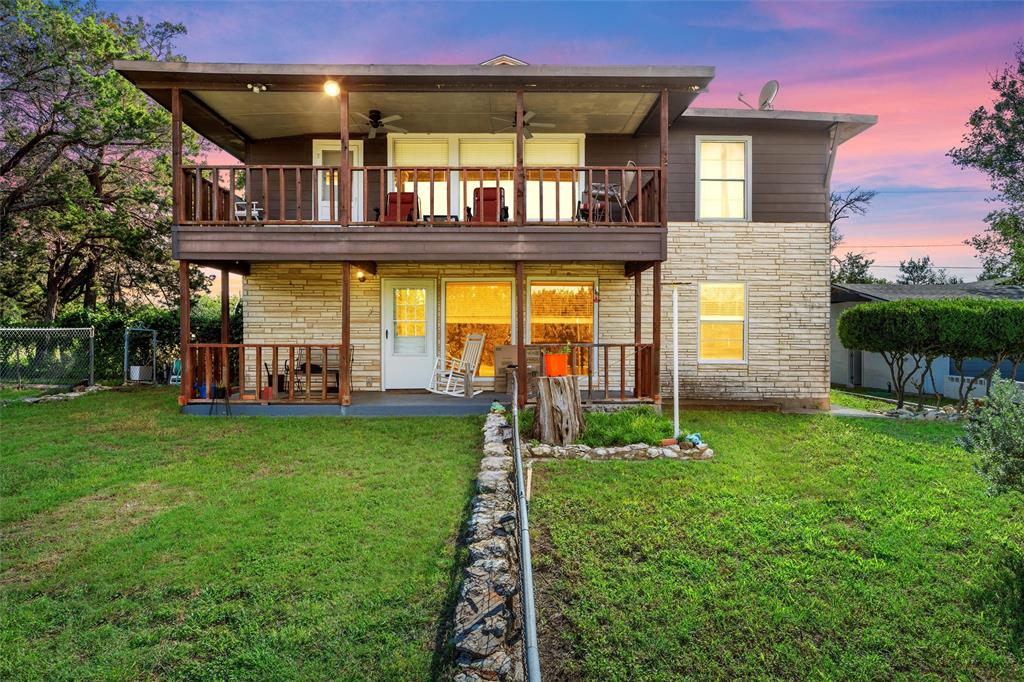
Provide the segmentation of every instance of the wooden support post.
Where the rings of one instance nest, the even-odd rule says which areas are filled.
[[[526,405],[527,395],[527,385],[528,377],[525,338],[526,334],[525,321],[525,299],[527,294],[525,283],[524,263],[516,260],[515,264],[516,308],[516,334],[517,356],[517,373],[518,393],[516,397],[520,407]]]
[[[350,349],[351,338],[350,329],[350,290],[351,268],[350,262],[346,261],[342,263],[342,326],[339,375],[339,401],[342,406],[351,405],[350,365],[352,360]]]
[[[221,282],[221,324],[220,339],[222,344],[230,343],[230,271],[226,268],[222,268],[220,272]],[[223,355],[223,360],[221,370],[221,381],[230,395],[230,376],[228,364],[226,360],[227,354],[225,349]]]
[[[341,153],[339,185],[340,203],[338,214],[339,223],[343,226],[347,226],[350,218],[352,195],[351,187],[352,181],[352,174],[349,153],[350,142],[349,125],[349,94],[347,89],[342,89],[339,95],[340,139],[340,149]]]
[[[515,157],[516,166],[514,180],[515,184],[514,224],[518,226],[524,225],[526,220],[525,209],[526,204],[525,197],[524,143],[524,94],[523,90],[516,90],[515,132],[516,134]]]
[[[655,261],[652,270],[653,275],[652,296],[652,324],[651,375],[653,397],[656,403],[660,403],[660,362],[662,309],[661,288],[661,261]]]
[[[192,366],[190,347],[191,332],[190,327],[190,290],[188,262],[182,259],[179,263],[180,320],[180,341],[181,373],[179,403],[182,406],[186,405],[191,397],[192,381]]]
[[[228,269],[222,268],[220,272],[221,280],[221,326],[220,341],[225,344],[230,342],[230,281],[229,279],[230,273]]]
[[[172,151],[172,224],[178,224],[182,214],[183,184],[182,171],[182,116],[181,95],[180,88],[171,88],[172,139],[171,141]]]
[[[667,174],[668,168],[668,144],[669,114],[668,89],[662,89],[660,99],[660,149],[659,162],[660,166],[659,181],[659,218],[662,226],[667,228],[668,222],[667,196],[668,178]]]
[[[639,397],[640,386],[642,374],[641,369],[641,358],[640,345],[642,342],[642,271],[638,271],[634,275],[634,362],[634,399]]]

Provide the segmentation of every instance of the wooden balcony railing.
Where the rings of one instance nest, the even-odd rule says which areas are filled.
[[[569,347],[569,373],[580,378],[581,398],[586,402],[653,401],[656,391],[653,370],[653,343],[571,343]],[[540,373],[543,374],[543,354],[561,352],[566,344],[527,344],[528,349],[540,350]]]
[[[351,394],[351,347],[347,356],[341,344],[318,343],[240,344],[204,343],[190,344],[182,375],[183,384],[191,387],[189,402],[211,402],[226,397],[232,401],[255,401],[269,403],[340,403]]]
[[[469,226],[585,226],[618,225],[661,226],[660,166],[523,167],[523,203],[516,202],[516,167],[427,167],[363,166],[350,169],[352,200],[346,222],[351,225],[420,225],[447,223]],[[184,225],[261,224],[341,224],[343,195],[339,167],[304,165],[252,165],[244,166],[190,166],[182,168],[182,205],[176,207],[177,222]]]

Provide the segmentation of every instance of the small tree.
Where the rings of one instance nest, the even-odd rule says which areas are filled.
[[[948,274],[945,269],[935,267],[928,255],[918,259],[900,260],[898,284],[959,284],[964,282],[961,278]]]
[[[993,351],[994,344],[991,333],[990,317],[985,314],[991,309],[992,301],[978,298],[960,298],[943,300],[945,308],[940,329],[940,346],[945,354],[949,356],[961,379],[958,396],[958,409],[965,410],[969,395],[983,375],[967,378],[964,373],[964,364],[968,359],[990,357]]]
[[[916,370],[909,375],[910,382],[916,390],[918,411],[923,409],[925,383],[930,380],[934,391],[937,405],[940,399],[933,372],[934,361],[943,354],[940,341],[940,333],[945,307],[942,300],[913,299],[904,301],[904,306],[915,321],[907,330],[910,357],[914,361]]]
[[[839,319],[838,332],[844,346],[851,349],[879,353],[888,366],[898,409],[904,406],[907,379],[920,369],[920,361],[916,359],[920,320],[913,305],[908,301],[892,301],[859,305],[844,311]],[[914,368],[908,373],[907,360],[915,360]]]

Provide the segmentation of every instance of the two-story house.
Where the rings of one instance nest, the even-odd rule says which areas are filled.
[[[182,404],[208,402],[224,385],[229,395],[259,403],[349,404],[365,392],[424,388],[438,356],[459,355],[468,333],[485,334],[477,384],[487,386],[514,348],[522,402],[537,354],[567,345],[586,400],[660,401],[671,381],[670,287],[678,289],[681,397],[688,402],[742,403],[785,408],[826,408],[829,394],[829,182],[839,146],[875,123],[875,116],[797,111],[699,108],[693,105],[715,74],[706,66],[561,66],[517,64],[505,59],[479,65],[308,65],[117,62],[116,69],[173,114],[174,254],[181,262],[182,298],[188,302],[188,263],[244,275],[244,344],[215,343],[191,339],[187,304],[182,309]],[[181,126],[186,125],[239,159],[235,165],[197,165],[181,159]]]

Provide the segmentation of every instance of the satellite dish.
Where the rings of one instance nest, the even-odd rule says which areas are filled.
[[[760,92],[759,99],[759,110],[773,110],[772,104],[779,91],[779,82],[773,79],[765,83]]]

